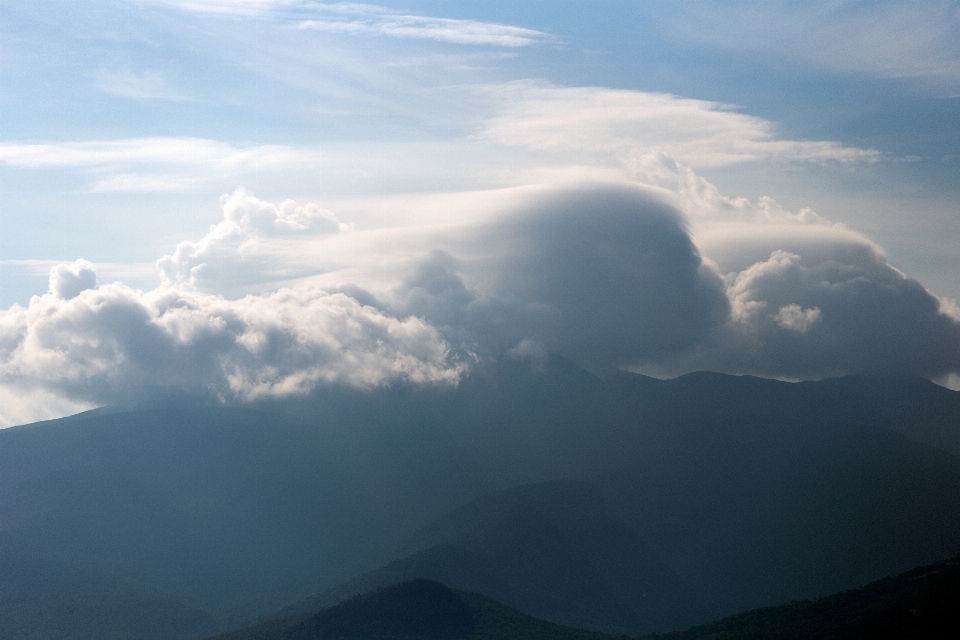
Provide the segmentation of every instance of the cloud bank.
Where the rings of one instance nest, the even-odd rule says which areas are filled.
[[[319,384],[345,384],[362,388],[399,381],[423,384],[456,384],[464,368],[451,354],[448,345],[435,329],[416,317],[398,320],[343,294],[307,289],[284,289],[268,295],[231,299],[165,286],[144,294],[118,283],[97,286],[86,262],[54,268],[51,274],[51,293],[34,297],[27,308],[15,306],[0,315],[0,379],[6,385],[52,392],[73,400],[100,404],[161,395],[207,395],[227,401],[305,394]]]
[[[771,202],[727,198],[681,163],[660,154],[638,164],[650,178],[672,189],[633,182],[550,185],[509,190],[453,224],[357,230],[317,204],[269,203],[241,190],[222,198],[223,218],[201,240],[184,242],[157,262],[162,284],[149,292],[99,282],[92,263],[81,260],[51,268],[49,293],[0,313],[0,387],[88,406],[159,395],[200,394],[229,402],[304,394],[329,383],[367,388],[398,383],[454,385],[478,363],[495,358],[522,357],[536,367],[552,351],[600,374],[623,369],[668,376],[702,369],[794,379],[818,378],[860,372],[909,373],[945,380],[960,373],[960,312],[890,265],[881,249],[864,237],[807,211],[792,215]]]

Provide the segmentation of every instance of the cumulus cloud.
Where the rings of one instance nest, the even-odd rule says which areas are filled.
[[[890,264],[881,248],[866,236],[805,209],[795,213],[785,210],[769,197],[754,201],[726,196],[684,164],[661,152],[633,158],[630,165],[638,177],[672,191],[676,205],[687,214],[697,246],[724,275],[731,317],[696,348],[646,368],[647,372],[668,375],[702,369],[790,378],[818,378],[860,372],[890,372],[913,373],[939,379],[960,369],[960,314],[951,314],[951,302],[938,298]]]
[[[494,209],[454,224],[357,232],[317,204],[269,203],[241,189],[222,198],[223,220],[197,241],[185,242],[158,262],[162,285],[145,293],[118,283],[99,284],[93,264],[82,260],[50,269],[50,292],[0,313],[0,386],[83,406],[159,394],[200,393],[230,402],[303,394],[327,383],[369,387],[393,383],[456,384],[477,359],[518,358],[541,370],[548,353],[558,353],[600,374],[624,368],[662,376],[706,369],[799,379],[863,372],[914,373],[949,382],[960,373],[960,311],[890,265],[882,250],[863,236],[809,212],[791,213],[770,202],[726,198],[681,164],[660,157],[660,183],[686,184],[673,190],[628,183],[547,185],[516,190],[485,201]],[[367,271],[329,263],[329,255],[372,261]],[[718,261],[703,247],[740,256]],[[391,258],[382,247],[411,243]],[[269,283],[261,293],[249,293],[256,282]]]
[[[160,394],[201,394],[228,400],[247,400],[307,393],[321,383],[371,387],[399,381],[426,384],[455,384],[464,370],[438,331],[420,319],[391,317],[346,295],[311,289],[282,289],[269,295],[247,296],[238,300],[165,286],[144,294],[117,283],[90,288],[88,263],[80,262],[52,270],[50,294],[35,296],[27,307],[16,306],[0,313],[0,380],[3,384],[42,389],[75,401],[106,403]]]
[[[290,199],[277,205],[259,199],[240,188],[232,194],[223,196],[220,204],[225,217],[198,241],[180,242],[173,253],[157,261],[164,285],[185,285],[196,289],[226,292],[237,286],[292,280],[321,272],[325,269],[316,263],[298,262],[295,256],[283,255],[283,239],[296,235],[301,243],[306,239],[318,239],[352,229],[350,225],[341,223],[335,214],[312,203],[300,206]]]
[[[941,311],[939,300],[916,281],[896,270],[874,246],[862,242],[821,246],[807,256],[777,249],[765,260],[727,275],[727,294],[732,308],[729,320],[688,353],[660,361],[659,373],[670,374],[702,369],[796,379],[808,379],[859,373],[909,373],[940,379],[960,370],[960,322]]]
[[[97,285],[97,275],[91,262],[80,259],[71,264],[59,264],[51,269],[49,279],[50,291],[55,297],[67,300],[74,298],[82,292],[89,289],[95,289]]]
[[[781,307],[775,317],[777,324],[783,328],[805,333],[822,320],[822,316],[821,310],[817,307],[806,309],[801,308],[800,305],[793,303]]]

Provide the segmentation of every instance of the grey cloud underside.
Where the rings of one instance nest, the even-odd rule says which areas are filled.
[[[906,372],[935,377],[960,370],[960,324],[940,310],[940,303],[921,284],[897,271],[872,246],[838,244],[824,255],[810,257],[778,250],[768,260],[741,271],[729,288],[736,316],[703,348],[702,363],[726,371],[804,378],[831,376],[857,372]],[[798,315],[803,310],[808,312],[809,323]]]
[[[536,341],[594,371],[604,371],[680,351],[698,343],[730,313],[721,278],[704,265],[677,211],[646,191],[621,186],[555,190],[526,204],[521,210],[478,229],[465,251],[480,258],[459,262],[449,253],[430,253],[397,291],[402,312],[418,314],[488,350],[500,351],[514,347],[524,340]],[[468,282],[477,282],[476,291],[469,290],[457,272],[459,268]]]

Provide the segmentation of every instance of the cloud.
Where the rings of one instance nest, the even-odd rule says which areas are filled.
[[[292,200],[283,201],[279,206],[256,198],[241,188],[220,198],[224,219],[216,225],[200,240],[180,242],[173,253],[156,262],[165,286],[184,285],[200,290],[225,292],[236,286],[287,281],[322,272],[324,268],[317,264],[315,255],[312,262],[302,261],[283,251],[283,237],[297,235],[301,244],[306,238],[318,239],[352,229],[340,222],[334,214],[313,203],[299,206]]]
[[[74,298],[83,291],[97,288],[97,275],[91,262],[80,259],[71,264],[59,264],[51,269],[49,279],[51,293],[58,298],[68,300]]]
[[[389,316],[346,295],[308,288],[280,290],[263,296],[249,296],[236,300],[165,286],[143,294],[118,283],[90,287],[88,263],[81,262],[53,269],[50,294],[34,297],[26,308],[18,305],[0,313],[0,384],[49,392],[71,401],[100,404],[168,394],[205,395],[231,401],[304,394],[321,384],[344,384],[364,388],[404,381],[419,384],[456,384],[466,367],[452,356],[448,345],[435,329],[416,317],[402,319]]]
[[[511,48],[528,46],[551,39],[546,33],[532,29],[510,25],[472,20],[425,16],[402,13],[381,6],[358,3],[323,3],[298,0],[153,0],[157,3],[165,4],[187,11],[217,15],[228,15],[241,17],[272,16],[285,21],[294,18],[299,29],[356,35],[379,35],[430,40],[463,45],[488,45]]]
[[[727,303],[719,276],[703,263],[679,211],[647,189],[622,185],[603,185],[559,189],[537,198],[512,218],[501,220],[489,237],[499,252],[491,259],[496,268],[492,288],[496,295],[512,305],[521,305],[527,317],[539,320],[526,338],[532,338],[594,370],[603,371],[685,349],[701,340],[727,313]]]
[[[936,377],[960,369],[960,323],[941,313],[939,301],[918,283],[891,267],[883,255],[866,245],[833,246],[833,256],[808,258],[783,251],[773,252],[767,261],[756,264],[738,274],[730,287],[730,295],[742,310],[733,326],[751,346],[742,353],[756,370],[800,377],[836,375],[861,371],[884,372],[907,372]],[[738,354],[729,354],[727,358],[740,359]],[[784,309],[790,322],[784,323]]]
[[[489,121],[478,137],[505,145],[551,151],[570,151],[615,154],[625,161],[656,151],[661,151],[692,167],[714,167],[767,159],[847,163],[876,161],[882,156],[876,150],[847,147],[833,141],[798,141],[778,139],[774,125],[767,120],[738,113],[728,106],[709,101],[681,98],[673,95],[596,87],[562,87],[545,83],[519,81],[495,88],[500,113]]]
[[[591,185],[540,188],[527,193],[491,219],[475,224],[466,235],[445,241],[449,252],[432,252],[394,292],[394,308],[423,316],[457,341],[468,344],[482,354],[534,353],[533,344],[564,355],[594,371],[608,372],[624,365],[661,356],[697,344],[728,312],[722,279],[702,261],[687,232],[681,213],[651,190],[624,184]]]
[[[439,213],[403,218],[388,210],[396,225],[357,231],[317,204],[269,203],[241,189],[222,198],[223,220],[197,241],[184,242],[157,263],[163,283],[146,294],[121,284],[99,283],[93,264],[82,260],[50,268],[50,292],[0,313],[0,388],[25,398],[55,396],[74,407],[161,395],[198,393],[230,402],[302,394],[329,383],[368,387],[394,383],[455,384],[477,359],[520,358],[537,371],[550,351],[601,374],[624,368],[662,376],[703,369],[801,380],[861,372],[913,373],[948,382],[960,375],[960,313],[950,301],[935,296],[890,265],[882,250],[863,236],[808,211],[792,214],[768,199],[758,202],[726,197],[683,165],[660,154],[641,164],[663,184],[679,185],[673,190],[627,182],[544,185],[439,199]],[[16,415],[40,415],[21,405]],[[461,213],[451,222],[450,206]]]
[[[319,152],[280,145],[235,146],[229,143],[206,139],[185,137],[149,137],[104,141],[34,143],[0,142],[0,162],[12,166],[37,169],[52,168],[72,168],[108,175],[90,185],[89,190],[94,192],[117,191],[168,191],[204,184],[213,179],[255,171],[280,171],[319,165]],[[157,167],[169,170],[158,174]]]
[[[297,0],[142,0],[154,4],[162,4],[172,6],[181,10],[218,15],[247,16],[253,16],[262,15],[274,9],[300,4]]]
[[[806,309],[801,308],[800,305],[793,303],[781,307],[775,317],[776,322],[780,327],[801,333],[805,333],[822,320],[822,311],[817,307]]]
[[[941,379],[960,371],[960,322],[942,311],[941,301],[916,282],[895,269],[871,243],[850,241],[842,242],[825,235],[813,250],[796,253],[779,249],[771,252],[768,258],[726,276],[731,312],[729,319],[693,349],[646,368],[646,372],[667,375],[696,370],[708,370],[794,379],[813,379],[857,373],[906,373]]]
[[[128,68],[118,69],[101,69],[98,75],[98,88],[105,93],[140,100],[149,100],[156,99],[172,101],[179,101],[188,100],[188,97],[176,91],[170,84],[163,72],[156,70],[144,70],[138,72]]]
[[[457,44],[488,45],[507,47],[520,47],[532,45],[546,40],[549,36],[541,31],[509,25],[469,20],[398,14],[379,6],[356,4],[335,4],[331,5],[316,5],[314,11],[328,16],[300,21],[299,29],[351,34],[366,34],[425,39]]]
[[[951,302],[939,298],[892,266],[879,246],[862,234],[805,209],[793,214],[768,197],[751,203],[750,199],[728,197],[685,165],[660,152],[637,158],[632,165],[637,175],[676,194],[673,202],[689,217],[693,239],[701,251],[725,276],[730,318],[691,351],[674,354],[652,366],[634,368],[659,375],[674,375],[698,369],[798,379],[819,378],[861,372],[912,373],[938,379],[960,370],[960,313],[952,313]]]

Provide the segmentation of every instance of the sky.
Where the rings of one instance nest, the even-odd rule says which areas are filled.
[[[119,0],[0,2],[0,427],[57,417],[101,405],[184,393],[235,402],[303,395],[330,383],[370,388],[397,383],[454,385],[486,360],[524,358],[535,369],[550,352],[600,374],[624,370],[666,377],[700,369],[800,380],[858,373],[918,374],[960,389],[960,2],[851,2],[627,1],[322,3],[299,0]]]

